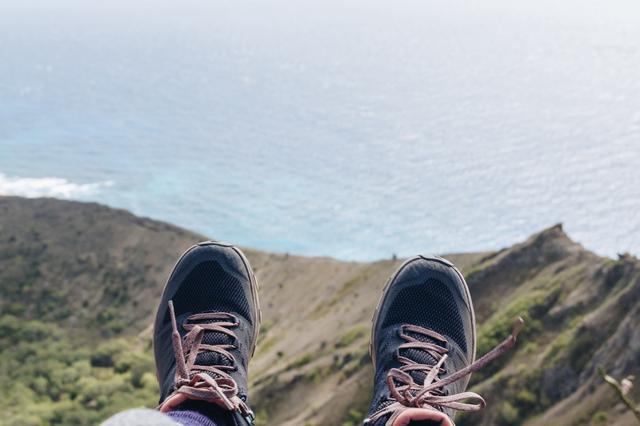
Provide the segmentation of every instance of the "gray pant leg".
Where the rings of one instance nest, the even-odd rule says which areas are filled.
[[[132,409],[118,413],[111,417],[101,424],[101,426],[177,426],[180,424],[175,422],[169,417],[155,410],[147,409]]]

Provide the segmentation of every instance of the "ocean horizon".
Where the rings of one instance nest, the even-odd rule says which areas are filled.
[[[43,196],[97,202],[170,223],[234,244],[263,250],[361,261],[424,253],[474,252],[504,248],[560,221],[572,238],[601,255],[640,254],[640,3],[630,0],[564,2],[491,0],[487,2],[401,0],[390,5],[383,1],[323,2],[267,2],[141,1],[133,5],[118,0],[104,5],[65,0],[54,6],[33,0],[0,6],[0,195]]]

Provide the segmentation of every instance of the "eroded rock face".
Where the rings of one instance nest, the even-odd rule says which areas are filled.
[[[530,323],[537,329],[520,341],[520,348],[496,375],[501,379],[486,378],[475,384],[478,389],[493,395],[494,408],[478,416],[467,416],[458,424],[589,424],[592,416],[604,418],[608,412],[613,413],[622,409],[596,373],[599,365],[620,378],[640,370],[639,334],[640,330],[640,262],[632,256],[624,255],[617,260],[603,259],[574,244],[566,243],[566,237],[557,228],[529,238],[535,258],[552,261],[524,280],[514,280],[517,289],[507,296],[506,308],[532,294],[555,295],[546,312],[530,304],[526,311]],[[530,404],[516,396],[527,389],[534,392],[536,403]],[[517,249],[517,254],[523,254],[530,259],[520,264],[533,265],[526,243]],[[539,247],[551,247],[555,254],[549,258],[539,253]],[[615,418],[623,419],[620,424],[626,424],[626,417],[611,416],[608,424],[617,424]],[[491,312],[487,321],[491,323],[500,312]],[[476,285],[492,286],[492,282],[484,280]],[[504,256],[517,255],[509,249]],[[499,408],[508,405],[509,409],[503,413]],[[547,237],[558,241],[547,241]]]
[[[559,364],[543,371],[541,383],[541,389],[542,393],[552,400],[560,400],[570,395],[578,388],[579,382],[577,373],[569,364]]]

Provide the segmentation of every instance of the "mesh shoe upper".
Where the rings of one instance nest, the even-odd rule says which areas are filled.
[[[169,307],[170,300],[175,314],[176,330],[180,334],[190,378],[200,373],[213,379],[232,387],[237,387],[237,395],[242,401],[247,402],[247,367],[255,346],[259,324],[259,313],[257,297],[257,284],[247,260],[237,248],[219,243],[207,242],[193,247],[182,256],[175,267],[165,287],[156,317],[154,328],[154,348],[157,372],[161,393],[161,403],[182,384],[176,382],[177,355],[172,337],[173,328]],[[196,352],[190,365],[188,358],[190,349]]]
[[[443,377],[470,365],[475,360],[475,322],[472,305],[466,284],[460,273],[446,259],[417,257],[406,261],[388,283],[381,301],[377,309],[372,334],[372,356],[375,365],[374,394],[369,416],[395,401],[391,394],[387,380],[390,371],[411,363],[434,366],[445,353],[447,357],[436,377]],[[470,378],[466,377],[432,393],[445,396],[464,392]],[[416,384],[422,384],[427,376],[424,369],[409,370],[408,373]],[[443,407],[435,407],[452,417],[453,410]],[[386,419],[382,418],[375,422],[376,426],[385,424]],[[431,330],[433,334],[425,333],[422,329]]]

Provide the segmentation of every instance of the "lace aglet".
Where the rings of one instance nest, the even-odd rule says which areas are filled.
[[[443,355],[438,362],[429,372],[426,376],[423,383],[423,387],[426,387],[430,385],[436,378],[442,366],[448,357],[447,353]]]
[[[522,317],[518,316],[514,321],[514,323],[512,327],[512,333],[511,333],[514,343],[516,340],[518,335],[522,330],[524,326],[524,321]]]
[[[177,323],[173,301],[169,299],[168,304],[172,326],[172,340],[174,348],[174,353],[176,360],[176,371],[179,377],[183,378],[188,379],[188,372],[186,366],[182,344],[182,339],[178,331]]]
[[[170,314],[170,318],[172,323],[172,331],[177,331],[177,323],[175,314],[174,305],[172,300],[169,300],[168,302],[168,306]]]

